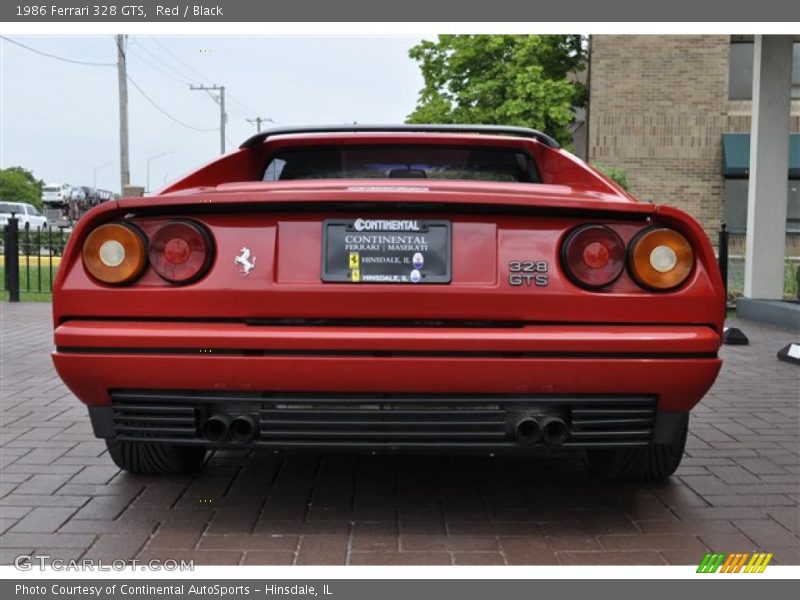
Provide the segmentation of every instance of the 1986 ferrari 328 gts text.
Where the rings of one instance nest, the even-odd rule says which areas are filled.
[[[209,449],[246,448],[530,454],[555,447],[585,452],[592,469],[607,478],[664,479],[678,467],[686,440],[689,410],[705,395],[721,368],[718,353],[723,324],[723,287],[710,244],[697,222],[679,210],[638,201],[540,132],[522,128],[475,126],[354,126],[270,130],[250,138],[236,151],[215,160],[153,196],[117,200],[94,208],[78,224],[65,251],[54,289],[55,365],[61,377],[88,409],[95,434],[106,440],[112,459],[123,469],[143,473],[178,473],[199,467]]]

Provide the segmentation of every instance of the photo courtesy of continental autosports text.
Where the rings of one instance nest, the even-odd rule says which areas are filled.
[[[172,598],[196,597],[237,598],[257,595],[302,597],[333,596],[329,585],[324,584],[320,587],[300,584],[288,585],[280,585],[267,582],[256,588],[249,585],[197,584],[183,584],[165,585],[114,583],[103,585],[84,585],[62,584],[33,585],[17,584],[14,589],[16,598],[31,596],[39,598],[49,595],[56,597],[67,597],[72,599],[92,597],[103,598],[118,595],[122,597],[132,596],[136,597],[149,596]]]

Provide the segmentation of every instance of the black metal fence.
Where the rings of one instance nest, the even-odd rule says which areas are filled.
[[[8,292],[8,300],[12,302],[20,301],[20,293],[35,294],[50,294],[53,283],[70,230],[55,228],[48,226],[35,228],[20,226],[19,220],[12,215],[2,230],[2,277],[0,277],[0,291]]]
[[[718,262],[724,286],[725,302],[727,307],[729,303],[728,294],[729,289],[728,282],[729,250],[729,234],[726,223],[723,222],[719,231],[718,250]]]
[[[725,288],[728,309],[735,308],[737,299],[743,295],[744,290],[746,245],[744,232],[731,233],[723,222],[718,234],[718,261]],[[800,300],[800,260],[795,251],[792,255],[789,248],[783,259],[784,273],[783,297],[787,300]]]

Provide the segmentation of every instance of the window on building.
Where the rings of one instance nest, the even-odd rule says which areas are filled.
[[[732,233],[744,233],[746,228],[750,153],[750,133],[723,133],[722,138],[723,161],[722,172],[724,179],[724,219]],[[790,134],[789,145],[789,165],[787,187],[787,232],[800,234],[800,134]]]
[[[754,64],[754,43],[750,41],[733,41],[730,46],[729,77],[729,100],[752,100],[752,84]],[[791,98],[800,100],[800,43],[793,43],[792,81]]]

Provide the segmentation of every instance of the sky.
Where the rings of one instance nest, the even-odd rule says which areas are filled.
[[[206,92],[189,90],[189,84],[225,85],[228,117],[226,150],[231,151],[257,130],[247,119],[259,116],[275,120],[261,127],[354,123],[401,123],[412,112],[423,83],[418,64],[408,57],[408,50],[422,38],[405,36],[266,36],[170,36],[132,35],[128,37],[128,76],[165,112],[189,127],[176,123],[153,106],[130,82],[128,87],[131,183],[146,186],[148,157],[150,161],[150,190],[154,190],[216,157],[220,153],[219,107]],[[93,186],[96,173],[96,188],[120,191],[119,106],[116,67],[73,64],[42,56],[0,38],[0,167],[23,166],[46,182]],[[78,61],[116,64],[116,45],[113,35],[91,36],[9,36],[39,51]]]

